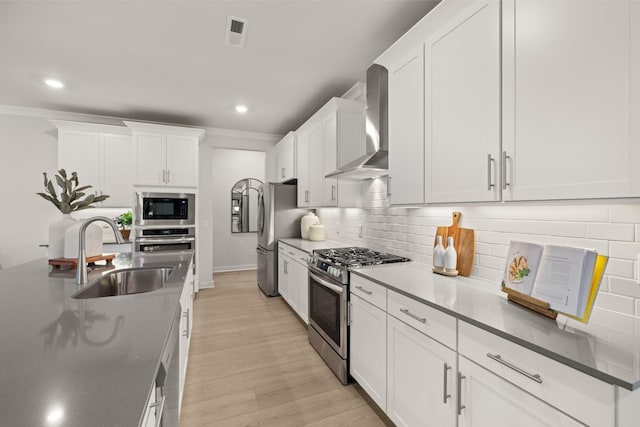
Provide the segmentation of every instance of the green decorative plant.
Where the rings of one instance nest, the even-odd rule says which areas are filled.
[[[120,215],[113,220],[120,226],[120,228],[123,230],[130,228],[132,224],[132,213],[133,212],[129,211]]]
[[[55,176],[56,184],[60,187],[59,192],[59,198],[53,183],[48,177],[46,172],[43,172],[44,178],[44,186],[47,193],[35,193],[53,204],[64,214],[69,214],[74,211],[86,209],[90,208],[94,208],[93,204],[107,199],[110,195],[103,195],[97,196],[93,194],[86,194],[84,191],[93,187],[90,185],[79,187],[79,180],[76,172],[72,172],[71,177],[68,177],[65,169],[60,169]]]

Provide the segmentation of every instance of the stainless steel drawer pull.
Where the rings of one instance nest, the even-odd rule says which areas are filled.
[[[453,368],[446,363],[444,363],[443,376],[444,380],[443,381],[443,403],[446,404],[448,399],[452,397],[451,396],[448,392],[447,379],[448,381],[448,371]]]
[[[488,154],[488,185],[487,189],[492,191],[492,188],[496,186],[495,185],[492,181],[492,171],[493,167],[492,167],[495,160],[495,159],[492,158],[491,154]]]
[[[400,309],[401,312],[424,324],[426,324],[427,319],[425,318],[420,317],[412,313],[407,309]]]
[[[161,400],[160,402],[150,403],[149,408],[155,409],[155,413],[156,421],[155,426],[158,427],[161,425],[164,408],[166,397],[167,396],[162,396]]]
[[[507,165],[507,159],[511,160],[511,157],[507,155],[507,151],[503,151],[502,156],[502,182],[503,184],[501,189],[506,190],[509,185],[510,187],[510,183],[507,180],[507,174],[508,170]]]
[[[461,415],[462,411],[462,410],[466,408],[466,406],[462,404],[462,380],[466,378],[466,377],[459,372],[458,371],[457,391],[457,395],[458,407],[457,412],[459,416]]]
[[[532,374],[520,368],[505,360],[498,354],[494,355],[488,352],[486,356],[509,368],[517,372],[538,383],[542,383],[541,375],[537,374]]]
[[[371,291],[369,291],[365,289],[361,286],[356,286],[356,289],[358,289],[362,291],[363,292],[368,295],[372,295],[374,293]]]

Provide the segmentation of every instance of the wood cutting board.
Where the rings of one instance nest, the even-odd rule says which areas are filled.
[[[468,277],[471,273],[475,251],[475,233],[474,229],[462,228],[458,226],[461,216],[461,212],[455,211],[452,214],[452,225],[448,226],[438,226],[434,240],[434,247],[437,241],[437,236],[442,236],[443,247],[447,248],[447,237],[453,237],[454,242],[454,246],[457,252],[457,270],[459,275]]]

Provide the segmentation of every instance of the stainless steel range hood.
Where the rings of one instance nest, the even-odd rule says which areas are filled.
[[[339,176],[340,178],[360,180],[377,178],[388,175],[388,71],[383,65],[373,64],[367,69],[366,88],[367,105],[365,126],[366,136],[366,154],[344,165],[340,165],[336,171],[326,175],[326,177]]]

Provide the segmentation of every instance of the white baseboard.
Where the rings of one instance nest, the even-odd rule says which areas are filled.
[[[208,280],[210,281],[199,281],[199,291],[200,289],[213,288],[214,286],[214,281],[212,280]]]
[[[255,264],[250,264],[248,265],[224,266],[220,267],[214,267],[213,269],[213,273],[227,272],[238,271],[249,270],[253,270],[257,269],[257,265]]]

